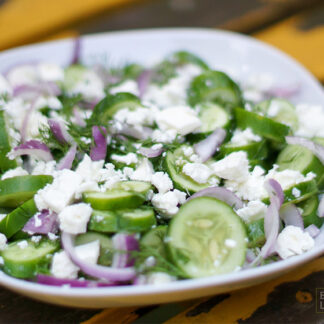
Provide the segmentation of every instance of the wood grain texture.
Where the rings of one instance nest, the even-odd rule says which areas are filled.
[[[293,57],[301,63],[315,75],[319,79],[324,83],[324,5],[305,14],[294,16],[276,24],[253,35],[259,39],[277,47]]]
[[[111,9],[119,8],[136,0],[84,0],[82,1],[72,0],[8,0],[0,7],[0,50],[7,48],[24,44],[36,41],[43,37],[63,28],[79,20],[88,18],[105,9]]]

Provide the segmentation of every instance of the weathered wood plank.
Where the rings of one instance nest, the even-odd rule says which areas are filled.
[[[324,5],[307,13],[302,15],[297,15],[278,23],[253,35],[257,38],[277,47],[293,57],[303,64],[307,68],[319,79],[324,83],[324,66],[323,62],[324,54]]]
[[[250,323],[269,323],[273,322],[280,323],[283,316],[286,316],[282,322],[300,322],[301,314],[304,309],[309,317],[307,323],[314,323],[323,317],[315,312],[315,288],[324,287],[324,256],[298,269],[279,278],[266,283],[232,293],[230,297],[225,299],[220,303],[210,309],[208,313],[202,312],[196,316],[192,316],[192,310],[198,307],[198,303],[190,309],[185,311],[166,322],[166,324],[187,323],[235,323],[238,321]],[[278,307],[278,295],[285,305],[289,305],[289,310],[284,307]],[[291,309],[299,309],[299,312],[293,311]],[[300,296],[308,296],[308,298],[303,298]]]

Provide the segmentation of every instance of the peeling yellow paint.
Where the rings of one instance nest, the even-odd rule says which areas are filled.
[[[296,300],[300,303],[304,304],[305,303],[310,303],[313,299],[313,297],[311,293],[310,292],[302,291],[297,291],[296,296]]]

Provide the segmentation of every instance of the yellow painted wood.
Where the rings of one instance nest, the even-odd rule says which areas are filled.
[[[313,73],[316,77],[324,82],[324,24],[321,25],[309,30],[302,30],[297,26],[308,16],[296,16],[278,23],[273,26],[255,34],[255,37],[277,47],[293,57],[301,63]]]
[[[84,324],[98,324],[107,323],[120,324],[118,323],[126,324],[131,323],[135,320],[137,319],[138,315],[135,313],[136,307],[132,307],[130,308],[113,308],[107,309],[97,314],[90,319],[84,322],[81,323]]]
[[[282,283],[292,281],[297,281],[310,274],[317,271],[324,270],[324,256],[302,267],[279,278],[266,283],[232,293],[230,297],[214,307],[210,312],[199,315],[195,317],[186,317],[186,313],[191,309],[189,309],[179,314],[168,321],[164,324],[191,324],[195,323],[199,324],[203,323],[205,324],[210,323],[215,324],[236,323],[238,319],[245,319],[251,316],[255,310],[266,303],[268,294],[272,292],[276,286]],[[300,295],[303,293],[298,293],[295,298],[300,302],[308,302],[310,297],[307,295]],[[191,307],[193,308],[199,304],[200,302]]]
[[[137,0],[7,0],[0,8],[0,50],[19,45],[25,44],[34,41],[58,30],[62,30],[66,26],[71,24],[79,20],[99,13],[104,10],[114,9],[122,6],[128,3],[134,2]]]

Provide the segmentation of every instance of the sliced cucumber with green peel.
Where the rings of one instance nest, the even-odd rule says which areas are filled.
[[[114,233],[118,231],[118,218],[117,214],[113,211],[109,211],[93,210],[88,226],[88,229],[92,231],[107,233]]]
[[[163,257],[166,257],[166,253],[164,240],[167,234],[168,226],[164,225],[161,225],[154,228],[153,228],[149,231],[141,238],[140,243],[141,250],[153,250],[157,253]]]
[[[285,142],[285,137],[290,134],[291,131],[289,126],[283,124],[275,121],[271,119],[257,114],[258,113],[251,112],[241,108],[235,108],[234,112],[238,128],[244,129],[249,128],[256,134],[260,135],[268,139],[280,142]]]
[[[296,205],[303,210],[302,215],[304,223],[305,228],[312,224],[316,225],[319,228],[323,225],[324,219],[319,217],[318,212],[319,200],[316,194],[308,199]]]
[[[261,113],[265,116],[273,120],[278,122],[290,126],[293,131],[297,130],[299,125],[297,113],[295,107],[288,101],[284,99],[278,98],[274,98],[269,100],[264,101],[254,106],[253,109],[256,113]]]
[[[153,208],[147,207],[143,207],[132,210],[122,210],[118,211],[119,221],[119,227],[121,231],[132,232],[144,232],[150,230],[152,226],[156,225],[156,220]]]
[[[28,175],[24,176],[19,176],[10,178],[0,181],[0,207],[6,207],[13,208],[17,207],[26,201],[32,198],[38,190],[43,188],[48,183],[52,182],[53,177],[48,175]]]
[[[32,198],[11,212],[12,213],[7,214],[5,218],[3,218],[0,222],[0,232],[6,235],[7,239],[11,237],[22,229],[29,219],[37,213],[38,211],[33,198]]]
[[[169,237],[167,245],[168,251],[173,262],[183,273],[187,278],[195,278],[227,273],[234,271],[244,263],[245,259],[247,234],[243,222],[230,206],[215,198],[207,197],[200,197],[191,200],[180,207],[179,211],[171,221],[167,235]]]
[[[208,183],[204,184],[200,184],[195,181],[191,178],[182,172],[182,166],[178,165],[177,166],[177,162],[178,158],[183,159],[183,153],[181,148],[179,148],[173,152],[168,151],[164,162],[167,172],[173,182],[175,188],[184,191],[188,191],[189,193],[193,193],[201,190],[210,186]]]
[[[244,151],[247,153],[249,161],[250,160],[263,160],[267,158],[268,154],[268,146],[266,140],[261,140],[263,141],[256,142],[252,142],[242,146],[234,145],[230,143],[227,143],[221,146],[220,149],[218,157],[220,159],[234,152],[240,151]]]
[[[153,189],[151,183],[142,181],[123,181],[116,183],[113,188],[116,189],[120,189],[126,191],[131,191],[136,192],[145,196],[149,193],[149,191]]]
[[[279,165],[279,170],[289,169],[299,171],[305,175],[310,172],[312,172],[317,175],[316,180],[319,186],[322,186],[324,183],[324,166],[321,162],[310,150],[305,147],[298,145],[287,145],[279,154],[275,163]]]
[[[99,123],[104,126],[106,126],[108,121],[113,118],[114,114],[119,110],[125,108],[132,110],[137,108],[141,106],[139,98],[134,95],[130,93],[121,92],[114,95],[108,95],[103,99],[95,106],[92,114],[90,119],[90,123],[93,122]]]
[[[44,269],[50,263],[51,259],[50,255],[60,248],[59,240],[53,241],[47,239],[43,239],[37,243],[32,242],[30,238],[26,240],[17,241],[10,243],[6,249],[2,251],[1,255],[4,261],[3,271],[14,277],[21,278],[31,278],[35,276],[38,272],[40,270]]]
[[[113,252],[113,247],[111,238],[106,235],[94,232],[89,232],[82,234],[78,235],[75,240],[75,244],[76,246],[86,244],[94,241],[99,240],[100,248],[100,254],[98,259],[98,263],[102,265],[109,266],[110,266],[112,262]]]
[[[9,135],[8,126],[4,110],[0,110],[0,173],[8,170],[17,167],[17,162],[14,160],[10,160],[7,156],[7,155],[11,150],[12,149],[11,144],[11,139]]]
[[[198,116],[202,122],[202,126],[200,128],[200,132],[205,133],[209,133],[214,131],[215,129],[220,128],[226,128],[229,126],[231,119],[230,115],[224,108],[217,104],[213,103],[203,103],[199,105],[199,111]]]
[[[64,72],[64,80],[63,85],[65,89],[70,90],[81,80],[83,79],[83,75],[87,72],[87,68],[85,66],[78,64],[74,64],[67,67]]]
[[[110,210],[130,208],[134,208],[138,207],[143,204],[146,198],[143,194],[140,194],[136,192],[131,191],[115,190],[110,190],[106,192],[85,192],[83,195],[83,201],[89,203],[94,209],[101,210]]]
[[[266,240],[264,229],[264,219],[259,219],[257,220],[252,222],[248,224],[246,224],[247,234],[249,239],[248,246],[249,248],[262,247],[264,244]]]
[[[188,96],[189,104],[193,106],[199,103],[206,102],[217,102],[232,106],[238,106],[242,104],[242,97],[240,89],[237,85],[229,76],[222,72],[218,71],[208,71],[194,78],[192,82],[188,91]]]
[[[177,52],[172,54],[171,59],[171,61],[176,63],[178,65],[191,64],[196,65],[200,67],[204,70],[208,70],[209,68],[207,64],[199,57],[189,52],[185,51],[179,51]]]

